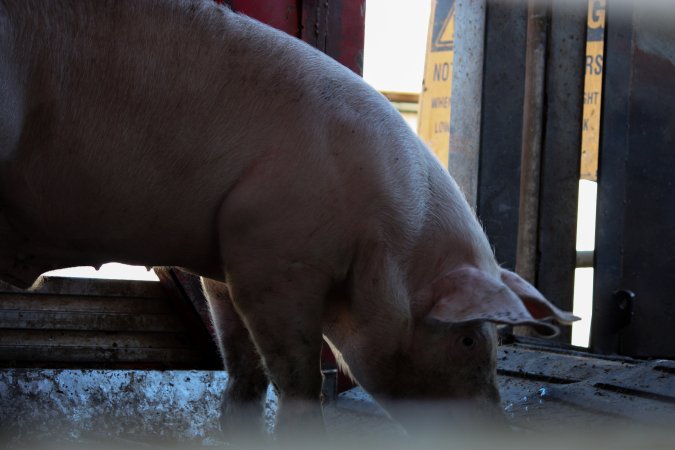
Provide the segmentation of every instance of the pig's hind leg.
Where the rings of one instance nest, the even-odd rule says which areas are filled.
[[[221,409],[221,426],[226,439],[234,434],[256,434],[262,432],[264,404],[268,381],[260,356],[243,321],[232,303],[227,285],[210,279],[202,278],[202,283],[209,306],[217,337],[217,343],[228,374],[228,382]]]

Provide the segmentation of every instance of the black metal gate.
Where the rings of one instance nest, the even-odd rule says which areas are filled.
[[[608,1],[605,64],[605,80],[599,175],[594,301],[591,345],[594,351],[642,357],[675,357],[675,27],[675,5],[651,2],[631,2],[625,5]]]
[[[641,357],[675,357],[675,25],[675,2],[630,2],[607,0],[606,36],[604,56],[604,79],[598,181],[598,200],[591,349],[596,352]],[[563,309],[571,309],[573,293],[577,188],[579,179],[579,143],[587,2],[549,2],[545,20],[546,31],[539,43],[546,51],[543,87],[537,93],[523,89],[532,67],[526,65],[526,46],[531,46],[528,30],[528,2],[487,1],[479,182],[477,211],[495,248],[498,260],[511,268],[516,267],[517,249],[518,210],[523,207],[517,181],[529,172],[520,170],[521,149],[527,147],[522,108],[532,94],[544,99],[540,122],[540,173],[533,183],[538,183],[536,221],[535,273],[529,277],[546,296]],[[562,340],[569,341],[569,330],[564,330]]]

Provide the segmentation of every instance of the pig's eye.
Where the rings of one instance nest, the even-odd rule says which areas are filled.
[[[461,339],[461,342],[463,346],[469,349],[473,348],[475,345],[475,339],[471,337],[467,336],[466,336]]]

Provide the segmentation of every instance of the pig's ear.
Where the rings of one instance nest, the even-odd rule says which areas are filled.
[[[548,322],[551,318],[565,324],[577,319],[572,315],[561,311],[551,304],[533,287],[516,275],[509,272],[500,279],[473,267],[465,266],[449,273],[434,283],[433,289],[435,302],[428,316],[433,319],[450,323],[461,323],[482,320],[503,324],[532,326],[538,333],[547,336],[553,336],[559,332],[557,328]]]
[[[568,325],[575,321],[580,320],[580,318],[568,312],[559,309],[548,301],[537,289],[517,274],[502,268],[500,274],[502,282],[520,298],[529,312],[535,319],[540,320],[552,319],[562,324]]]

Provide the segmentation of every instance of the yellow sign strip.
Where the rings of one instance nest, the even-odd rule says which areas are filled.
[[[454,0],[435,0],[432,6],[424,74],[423,89],[420,99],[420,108],[418,124],[418,133],[421,139],[428,145],[444,166],[448,167],[450,139],[450,123],[452,82],[454,51],[454,37],[455,23]]]
[[[585,75],[582,138],[581,171],[581,178],[586,180],[597,181],[598,160],[603,71],[605,17],[605,0],[589,0],[586,54],[586,68]]]

